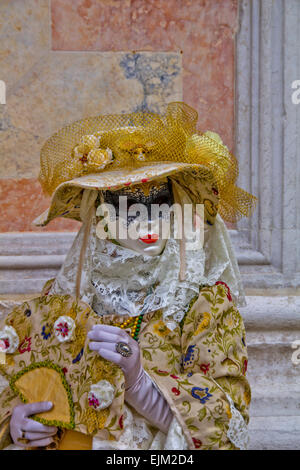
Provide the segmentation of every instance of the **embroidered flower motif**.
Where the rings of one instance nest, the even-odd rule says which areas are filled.
[[[93,407],[95,410],[99,410],[104,409],[111,405],[113,401],[115,393],[115,388],[109,381],[105,380],[101,380],[95,384],[91,384],[90,391],[88,394],[88,400],[89,406]]]
[[[61,342],[66,342],[71,340],[76,326],[74,321],[71,317],[67,316],[60,316],[56,321],[54,324],[54,333],[57,339]]]
[[[180,392],[178,388],[174,387],[170,390],[177,396],[181,395],[180,394]]]
[[[73,364],[77,363],[78,362],[79,362],[83,355],[84,348],[82,348],[80,352],[78,354],[72,361]]]
[[[90,392],[88,396],[88,400],[89,406],[93,407],[94,409],[98,409],[100,404],[99,400],[98,400],[94,394]]]
[[[204,403],[209,400],[210,396],[211,398],[212,396],[208,391],[208,387],[204,388],[205,389],[198,387],[193,387],[191,391],[192,396],[197,399],[199,399],[202,404],[206,404]]]
[[[245,375],[246,375],[248,363],[247,359],[244,359],[242,369],[242,374]]]
[[[225,405],[225,409],[228,419],[231,419],[232,415],[229,404],[227,402]]]
[[[47,323],[43,326],[41,334],[44,339],[47,340],[51,335],[52,331],[52,327]]]
[[[225,327],[225,328],[230,330],[230,331],[239,327],[240,321],[239,317],[236,315],[234,311],[230,311],[227,315],[225,312],[223,319],[223,324]]]
[[[195,357],[195,349],[196,345],[194,344],[189,346],[188,347],[186,354],[183,357],[183,364],[182,362],[183,367],[188,367],[192,365],[194,361]]]
[[[186,375],[189,377],[191,377],[193,374],[193,372],[190,372]]]
[[[10,354],[14,353],[17,349],[19,345],[19,338],[17,333],[15,329],[11,326],[9,326],[5,325],[3,329],[0,332],[0,351],[3,352]]]
[[[209,327],[210,323],[211,316],[210,313],[206,312],[203,312],[201,315],[201,321],[194,333],[194,337],[195,336],[199,334],[203,331]]]
[[[202,444],[201,440],[194,438],[192,438],[195,448],[197,448],[197,449],[201,447],[202,445]]]
[[[65,376],[66,374],[68,371],[68,370],[65,366],[63,369],[62,367],[62,372],[63,372]]]
[[[119,419],[119,423],[118,421],[119,425],[119,426],[122,430],[124,428],[124,424],[123,419],[124,415],[121,415]]]
[[[169,376],[175,379],[179,379],[179,377],[175,375],[172,374]]]
[[[21,343],[18,349],[21,355],[22,354],[26,352],[30,352],[31,350],[31,337],[25,337],[25,338]]]
[[[161,370],[157,368],[157,366],[153,367],[152,369],[156,374],[161,376],[165,376],[169,375],[169,372],[167,371]]]
[[[209,370],[210,364],[211,363],[205,364],[204,363],[200,365],[200,369],[206,376],[206,374]]]
[[[10,344],[8,339],[6,337],[4,340],[0,340],[0,351],[3,352],[1,351],[5,351],[9,348],[9,344]]]
[[[154,324],[153,329],[156,334],[161,337],[164,337],[168,335],[171,331],[162,320],[161,320]]]
[[[251,392],[250,387],[246,389],[243,395],[244,397],[245,404],[248,406],[250,404],[251,400]]]
[[[225,282],[219,281],[218,282],[217,280],[216,285],[223,285],[225,287],[226,291],[226,295],[228,300],[231,301],[232,301],[232,298],[229,287],[228,286]]]

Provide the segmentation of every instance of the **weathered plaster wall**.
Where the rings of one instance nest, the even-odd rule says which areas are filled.
[[[1,207],[0,232],[53,231],[77,230],[79,224],[65,220],[56,220],[43,229],[35,228],[31,221],[48,206],[49,200],[42,195],[37,179],[39,168],[39,151],[45,139],[62,126],[86,116],[112,112],[129,112],[141,109],[159,111],[164,103],[183,99],[198,110],[200,128],[216,130],[232,149],[234,130],[234,36],[237,26],[237,0],[108,0],[1,0],[0,7],[0,79],[5,81],[7,89],[6,105],[0,105],[0,193]]]

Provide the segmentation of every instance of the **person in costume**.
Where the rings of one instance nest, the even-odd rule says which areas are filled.
[[[242,449],[247,447],[247,424],[249,419],[250,389],[246,376],[247,354],[243,321],[237,309],[245,301],[239,271],[224,221],[235,222],[242,216],[250,215],[256,199],[235,185],[238,172],[236,159],[223,144],[219,136],[212,132],[201,133],[196,130],[197,113],[184,103],[170,103],[162,115],[145,112],[89,118],[72,124],[50,138],[42,149],[40,181],[46,193],[52,194],[51,207],[35,222],[42,226],[58,216],[82,220],[82,226],[56,278],[47,283],[40,298],[19,307],[8,316],[0,334],[7,361],[0,369],[7,384],[0,396],[3,441],[11,438],[15,445],[25,447],[51,447],[54,441],[57,448],[132,449]],[[205,231],[203,243],[190,250],[184,224],[176,211],[170,211],[174,205],[178,208],[191,207],[193,229]],[[48,383],[59,384],[56,393],[50,385],[46,392],[43,386],[48,377]],[[153,205],[162,205],[169,211],[152,213]],[[173,231],[176,224],[182,228],[181,237],[176,238]],[[141,203],[145,210],[142,218],[134,208]],[[120,228],[113,234],[112,218]],[[125,212],[120,200],[124,197],[127,203]],[[162,226],[168,223],[170,228],[163,233]],[[205,209],[198,215],[198,204]]]

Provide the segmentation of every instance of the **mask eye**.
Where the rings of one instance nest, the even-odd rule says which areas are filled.
[[[166,195],[164,196],[159,196],[155,201],[155,203],[160,205],[165,204],[166,204],[170,205],[170,198]]]
[[[131,198],[127,198],[127,206],[129,210],[130,206],[136,204],[137,202],[135,199]]]

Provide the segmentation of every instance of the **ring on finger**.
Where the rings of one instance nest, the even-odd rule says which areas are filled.
[[[23,444],[27,444],[31,441],[28,439],[26,439],[25,434],[26,434],[24,430],[22,430],[22,432],[21,437],[17,439],[18,441],[19,442]]]
[[[132,350],[130,346],[126,343],[122,342],[118,342],[117,344],[116,342],[116,351],[124,357],[128,357],[132,355]]]

